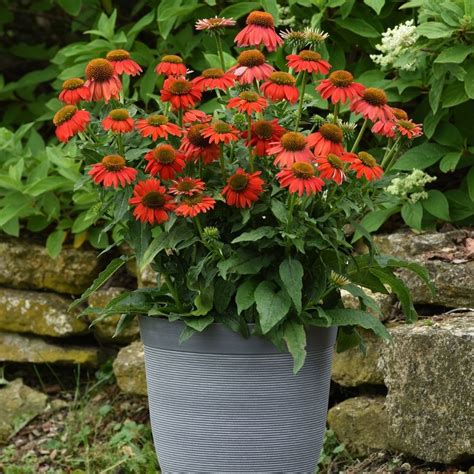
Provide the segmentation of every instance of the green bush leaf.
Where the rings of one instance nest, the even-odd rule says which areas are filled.
[[[242,234],[231,241],[232,244],[243,242],[253,242],[261,239],[265,237],[270,239],[274,237],[277,232],[275,228],[267,226],[263,226],[253,230],[246,232],[242,233]]]
[[[187,326],[188,326],[196,331],[201,332],[214,322],[214,318],[211,316],[205,316],[203,317],[192,317],[184,318],[183,320]]]
[[[467,184],[469,197],[474,203],[474,166],[472,167],[471,167],[466,177]]]
[[[46,242],[46,249],[48,254],[51,258],[56,259],[59,255],[61,251],[63,243],[67,235],[65,231],[61,230],[56,230],[49,235]]]
[[[399,211],[399,206],[395,206],[387,209],[376,210],[371,212],[364,217],[360,223],[360,224],[369,234],[379,229],[388,218]],[[353,237],[352,242],[356,241],[363,236],[360,231],[356,231]]]
[[[471,60],[471,62],[465,66],[466,71],[466,75],[464,81],[465,92],[470,99],[474,99],[474,60]]]
[[[462,151],[453,151],[455,152],[450,152],[445,155],[441,161],[439,166],[441,171],[444,173],[450,172],[455,170],[457,165],[459,161],[462,156]]]
[[[223,9],[220,13],[220,17],[238,19],[245,15],[254,10],[258,10],[260,7],[260,2],[237,2],[237,3],[229,6]]]
[[[341,27],[354,33],[357,35],[369,38],[379,38],[380,34],[371,24],[362,19],[356,18],[348,18],[346,19],[340,19],[336,20],[336,24]]]
[[[438,161],[444,156],[446,149],[439,145],[431,143],[423,143],[424,144],[411,148],[398,159],[393,168],[394,169],[403,170],[424,169],[432,165]]]
[[[294,304],[298,314],[301,313],[302,307],[302,298],[303,278],[304,270],[302,265],[298,260],[291,258],[287,258],[279,265],[279,274],[282,281],[287,292]]]
[[[364,3],[373,9],[377,15],[379,15],[382,9],[385,4],[385,0],[364,0]]]
[[[81,9],[82,5],[82,0],[58,0],[59,5],[69,14],[73,16],[77,16],[79,13]]]
[[[254,280],[250,279],[246,279],[239,287],[237,290],[235,300],[236,300],[237,310],[239,315],[245,310],[249,309],[255,302],[255,297],[254,295],[258,282]]]
[[[434,63],[453,63],[460,64],[466,59],[469,54],[473,53],[473,45],[468,45],[459,44],[442,50],[438,57],[435,59]]]
[[[461,82],[456,82],[449,85],[444,89],[442,96],[442,107],[447,108],[456,106],[465,102],[469,99],[465,89],[465,85]]]
[[[267,333],[276,325],[288,314],[291,304],[291,300],[285,290],[275,291],[275,283],[268,281],[262,281],[257,287],[255,291],[255,299],[261,328],[263,335]]]
[[[406,224],[415,229],[419,230],[421,229],[421,225],[423,214],[423,206],[419,201],[414,203],[408,202],[404,203],[401,209],[401,215]]]
[[[293,357],[294,363],[293,373],[297,374],[304,364],[306,356],[306,333],[303,325],[295,321],[288,321],[285,325],[283,334],[283,338],[286,343],[288,350]]]
[[[431,214],[436,217],[445,221],[450,221],[449,206],[448,200],[441,191],[437,190],[428,190],[428,198],[422,201],[422,206]]]
[[[430,39],[447,38],[451,36],[455,31],[455,29],[448,26],[443,23],[439,22],[427,22],[423,23],[417,27],[417,33],[422,36],[424,36]]]

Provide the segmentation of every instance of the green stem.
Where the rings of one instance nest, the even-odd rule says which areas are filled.
[[[200,155],[198,165],[199,175],[199,179],[202,180],[203,166],[202,158]]]
[[[253,151],[251,146],[249,144],[248,148],[249,152],[249,164],[250,172],[253,173],[254,171],[254,156]],[[247,130],[247,139],[249,143],[251,139],[251,117],[249,114],[247,117],[247,125],[248,123]]]
[[[288,214],[286,230],[287,235],[290,231],[293,220],[293,210],[296,200],[297,196],[296,193],[290,193],[288,197]],[[286,243],[286,248],[285,252],[287,256],[291,253],[290,252],[291,243],[289,239],[288,235],[285,237]]]
[[[195,216],[193,219],[200,236],[201,240],[204,241],[204,234],[201,222],[200,221],[199,216]]]
[[[180,107],[180,109],[178,109],[178,123],[181,128],[183,125],[183,111]]]
[[[224,183],[226,183],[227,179],[225,167],[224,152],[224,145],[221,141],[220,146],[220,164],[222,176]]]
[[[297,114],[297,116],[295,126],[295,131],[298,131],[298,129],[301,117],[304,100],[304,97],[306,85],[306,78],[307,72],[303,70],[302,77],[302,87]]]
[[[118,150],[119,155],[123,156],[123,158],[125,154],[124,151],[124,147],[123,143],[122,136],[119,132],[117,135],[116,133],[116,138]]]
[[[360,142],[363,135],[368,124],[368,119],[365,119],[363,124],[355,141],[353,146],[351,150],[351,153],[355,152]]]
[[[218,33],[215,35],[216,39],[217,49],[221,65],[222,68],[225,72],[225,64],[224,60],[222,43],[221,39]]]
[[[337,124],[338,118],[340,108],[340,104],[338,101],[334,106],[333,116],[334,115],[333,123]]]
[[[178,293],[169,276],[169,275],[163,272],[160,272],[175,302],[178,311],[182,311],[183,309],[181,302],[179,298]]]
[[[390,150],[383,159],[381,164],[382,170],[383,168],[385,172],[388,172],[391,168],[393,164],[396,154],[399,148],[399,144],[401,140],[400,136],[395,142]]]

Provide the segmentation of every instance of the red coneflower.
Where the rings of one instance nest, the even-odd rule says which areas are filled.
[[[212,144],[216,144],[223,143],[228,144],[233,141],[238,141],[238,130],[234,127],[222,121],[217,121],[202,130],[202,136],[210,141],[208,142]]]
[[[279,142],[272,143],[268,150],[269,155],[276,155],[274,162],[274,164],[282,168],[286,168],[291,167],[292,164],[296,162],[309,162],[315,157],[308,147],[306,138],[302,133],[296,132],[287,132],[282,135]]]
[[[123,187],[131,183],[135,180],[137,174],[137,170],[131,167],[127,167],[125,159],[119,155],[107,155],[98,163],[94,164],[88,174],[96,184],[103,184],[104,187],[112,187],[117,188],[119,185]]]
[[[57,111],[53,118],[53,122],[56,127],[55,133],[58,139],[63,142],[67,142],[72,137],[78,133],[84,131],[90,121],[90,114],[85,110],[79,109],[73,105],[67,105]]]
[[[103,130],[111,130],[116,133],[124,133],[131,132],[134,127],[134,122],[132,118],[131,118],[127,109],[120,108],[112,110],[108,115],[102,122]]]
[[[114,70],[117,75],[122,74],[133,76],[140,74],[142,72],[142,68],[134,61],[132,60],[129,52],[125,50],[121,49],[116,49],[118,50],[113,50],[107,53],[106,58],[108,60],[113,64]]]
[[[410,120],[397,120],[396,123],[396,129],[402,136],[406,136],[409,139],[417,138],[423,134],[422,128],[422,124],[417,124]]]
[[[337,124],[325,123],[319,129],[316,133],[310,134],[307,138],[308,147],[313,148],[314,156],[325,156],[330,153],[338,154],[343,153],[344,149],[342,144],[343,140],[343,131]]]
[[[270,76],[274,69],[271,65],[266,62],[265,57],[259,50],[248,50],[240,53],[237,59],[237,64],[229,69],[229,72],[234,74],[240,84],[250,84],[255,80],[264,80]]]
[[[227,104],[227,108],[231,109],[234,108],[238,110],[238,112],[243,113],[250,115],[253,113],[261,113],[267,106],[267,100],[260,96],[256,92],[250,91],[244,91],[239,94],[239,96],[230,99]]]
[[[201,193],[205,188],[205,183],[201,180],[189,177],[182,177],[173,182],[173,186],[169,187],[169,193],[180,196],[181,195],[191,196],[197,193]]]
[[[231,18],[229,19],[221,17],[217,17],[206,19],[200,19],[196,21],[195,25],[195,29],[199,31],[205,30],[209,32],[215,32],[220,33],[220,30],[229,27],[233,26],[237,23]]]
[[[251,128],[251,137],[249,142],[248,137],[248,131],[243,131],[242,136],[247,140],[246,145],[254,147],[256,155],[261,157],[270,155],[268,150],[279,140],[286,131],[284,128],[279,125],[277,118],[270,121],[266,120],[259,120],[252,123]]]
[[[89,61],[85,69],[86,81],[84,85],[90,90],[92,101],[104,100],[107,104],[112,99],[118,99],[122,85],[118,77],[115,72],[114,67],[111,62],[106,59],[100,58]]]
[[[234,40],[239,47],[256,46],[264,45],[269,52],[275,51],[277,47],[283,45],[283,40],[278,35],[275,30],[274,21],[273,17],[270,13],[258,11],[254,11],[249,14],[246,20],[246,27],[238,33]]]
[[[133,213],[136,219],[144,223],[157,224],[161,224],[169,219],[169,212],[173,211],[176,206],[172,197],[166,193],[166,188],[160,184],[159,179],[150,178],[136,184],[133,190],[133,196],[129,200],[129,204],[136,206]]]
[[[375,134],[391,138],[395,137],[395,129],[397,120],[408,120],[408,116],[406,112],[402,109],[390,107],[394,116],[393,120],[387,121],[382,121],[382,120],[375,122],[371,130]]]
[[[194,160],[201,158],[204,164],[208,164],[215,160],[219,157],[220,151],[219,146],[210,143],[208,139],[203,136],[203,131],[209,127],[205,124],[197,124],[191,126],[182,140],[180,150],[186,155],[187,159]]]
[[[316,89],[320,94],[323,99],[328,100],[330,99],[333,104],[340,102],[344,104],[347,100],[351,100],[361,95],[364,90],[364,85],[353,81],[353,76],[349,71],[339,70],[331,73],[327,79],[322,80]]]
[[[174,149],[171,145],[166,144],[162,144],[145,154],[145,160],[148,162],[144,170],[154,176],[158,174],[161,179],[166,180],[173,179],[175,175],[181,173],[185,166],[185,158],[184,154]]]
[[[201,75],[193,79],[192,81],[196,87],[197,87],[202,91],[208,89],[220,89],[225,91],[234,85],[236,78],[233,73],[225,72],[219,68],[209,68],[202,71]]]
[[[195,106],[196,102],[200,101],[202,96],[201,90],[191,82],[183,78],[176,78],[170,77],[164,81],[163,88],[160,92],[162,101],[166,102],[170,102],[174,110],[181,109],[186,109]]]
[[[204,112],[200,110],[189,110],[184,113],[183,118],[183,123],[185,124],[202,123],[206,123],[211,121],[212,120],[212,116],[207,114]]]
[[[183,61],[182,58],[176,55],[166,55],[161,58],[161,62],[156,66],[155,71],[158,74],[162,74],[168,76],[183,76],[186,74],[187,70],[186,66]]]
[[[251,174],[245,172],[242,168],[238,168],[234,174],[228,178],[227,185],[223,188],[222,193],[226,198],[226,204],[240,208],[251,207],[252,203],[258,200],[259,196],[263,191],[263,187],[264,181],[258,176],[262,173],[258,171]]]
[[[309,73],[321,74],[326,75],[332,67],[327,61],[323,60],[320,54],[314,51],[308,50],[302,50],[297,55],[293,54],[286,56],[288,63],[288,67],[299,73],[300,72],[305,71]]]
[[[361,114],[365,119],[369,119],[374,122],[377,121],[393,121],[394,115],[391,109],[387,104],[387,96],[383,90],[376,88],[368,88],[363,91],[361,97],[354,98],[350,106],[351,111],[357,114]]]
[[[175,211],[176,215],[187,217],[194,217],[201,213],[205,213],[209,210],[213,209],[215,205],[216,201],[212,198],[201,193],[197,193],[191,196],[187,196],[182,199],[180,203],[177,207]]]
[[[261,89],[265,97],[275,102],[286,100],[293,104],[297,102],[299,93],[298,89],[296,86],[296,80],[291,74],[284,72],[273,72],[263,84],[262,83]]]
[[[356,177],[360,179],[363,175],[368,181],[380,179],[383,174],[383,170],[377,163],[376,159],[370,154],[363,151],[353,156],[352,162],[350,165],[350,169],[356,171]]]
[[[141,136],[146,137],[151,136],[152,140],[155,141],[159,138],[163,138],[167,140],[169,135],[180,136],[184,133],[176,124],[170,123],[166,116],[158,114],[153,114],[147,118],[138,120],[136,126]]]
[[[290,193],[297,193],[300,197],[304,194],[308,195],[315,194],[321,191],[324,186],[324,181],[315,175],[315,169],[312,164],[304,162],[292,163],[291,168],[280,171],[276,176],[279,182],[281,187],[287,187]]]
[[[345,153],[338,154],[330,153],[326,156],[316,158],[315,162],[317,163],[319,173],[321,178],[333,181],[340,186],[346,177],[345,172],[346,167],[353,161],[353,154]]]
[[[72,78],[63,82],[62,89],[59,95],[59,99],[63,102],[67,104],[73,105],[77,104],[80,100],[89,101],[91,96],[90,90],[84,85],[85,81],[79,78]]]

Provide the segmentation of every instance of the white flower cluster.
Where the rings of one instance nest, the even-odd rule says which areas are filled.
[[[428,195],[424,189],[425,185],[436,180],[437,178],[431,176],[419,169],[414,169],[410,175],[402,178],[394,178],[390,184],[386,189],[388,193],[399,197],[403,199],[407,199],[413,203],[426,199]]]
[[[410,59],[403,62],[403,65],[400,66],[396,64],[399,58],[403,56],[407,57],[418,38],[416,31],[416,27],[413,20],[409,20],[385,31],[382,35],[382,42],[375,47],[382,53],[369,56],[375,63],[380,65],[382,69],[393,67],[404,70],[414,70],[416,66],[415,54],[410,55]]]

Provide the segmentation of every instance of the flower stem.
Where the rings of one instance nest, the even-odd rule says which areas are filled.
[[[120,133],[116,133],[116,138],[118,150],[119,155],[124,156],[124,148],[122,139],[122,135]]]
[[[249,164],[250,172],[253,173],[254,171],[254,156],[252,148],[249,143],[248,149],[249,151]],[[249,114],[247,117],[248,130],[247,128],[247,141],[250,142],[251,138],[251,117]]]
[[[177,310],[182,312],[183,308],[181,302],[179,298],[178,293],[169,276],[169,275],[163,272],[160,272],[176,304]]]
[[[333,122],[333,123],[337,124],[338,120],[338,117],[340,108],[340,104],[338,101],[334,106],[333,117],[334,115]]]
[[[225,64],[224,60],[222,43],[221,39],[218,33],[215,35],[216,41],[217,49],[221,65],[222,68],[225,72]]]
[[[368,119],[365,119],[363,124],[355,141],[351,150],[351,153],[355,152],[360,142],[363,135],[368,124]]]
[[[220,164],[222,176],[224,183],[225,183],[227,179],[225,167],[224,152],[224,145],[221,141],[220,146]]]
[[[178,109],[178,123],[181,128],[183,125],[183,111],[180,107],[180,109]]]
[[[302,88],[299,103],[296,120],[295,127],[295,131],[298,131],[298,129],[301,117],[304,100],[304,97],[306,85],[306,78],[307,72],[303,70],[302,77]]]
[[[384,157],[382,161],[381,166],[384,170],[386,172],[390,169],[392,164],[393,164],[393,158],[400,142],[401,138],[399,137],[394,143],[393,145],[388,152]]]
[[[200,221],[199,216],[195,216],[193,219],[200,236],[201,240],[204,241],[204,234],[201,222]]]

